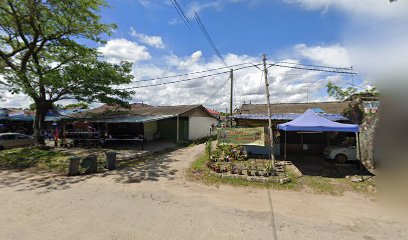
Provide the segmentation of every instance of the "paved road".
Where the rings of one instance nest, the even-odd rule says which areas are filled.
[[[323,196],[300,192],[259,190],[250,188],[240,188],[207,186],[185,181],[184,171],[192,161],[200,155],[203,149],[201,145],[176,151],[135,168],[90,176],[66,177],[43,175],[38,176],[25,172],[0,171],[0,239],[188,239],[366,239],[408,239],[407,228],[399,221],[385,215],[375,202],[357,194],[347,193],[342,197]]]

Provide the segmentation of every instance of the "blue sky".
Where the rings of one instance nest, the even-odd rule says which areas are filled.
[[[262,53],[267,53],[269,62],[284,61],[298,63],[342,67],[352,66],[360,74],[356,77],[283,68],[271,67],[268,76],[270,84],[271,102],[275,103],[282,102],[331,101],[326,92],[326,84],[330,81],[344,87],[354,84],[360,89],[379,85],[378,76],[387,76],[406,69],[408,52],[408,1],[402,0],[392,4],[387,0],[195,0],[178,0],[189,18],[191,29],[187,28],[169,0],[107,0],[110,7],[102,10],[102,21],[119,25],[112,36],[106,36],[106,45],[88,44],[97,48],[106,61],[117,63],[124,60],[133,62],[134,81],[206,70],[223,67],[223,63],[216,56],[201,32],[193,16],[193,11],[197,11],[225,61],[229,65],[244,63],[260,63]],[[200,104],[223,111],[229,105],[228,74],[221,74],[216,76],[180,83],[143,88],[138,88],[131,102],[142,102],[154,105]],[[243,102],[266,103],[261,70],[251,67],[234,72],[235,85],[234,90],[234,108],[239,107]],[[26,96],[5,94],[2,105],[6,107],[26,107],[28,100]],[[152,84],[185,79],[181,77],[147,82]],[[136,87],[147,83],[134,82],[127,87]],[[188,77],[196,77],[200,74]]]
[[[203,9],[199,11],[200,16],[214,40],[218,48],[222,54],[230,53],[252,55],[250,56],[260,55],[264,52],[277,57],[282,49],[291,48],[294,44],[303,43],[309,45],[317,45],[322,44],[329,45],[341,42],[341,32],[348,19],[336,11],[306,11],[302,8],[280,1],[259,1],[259,3],[252,3],[245,1],[234,3],[228,3],[228,1],[220,1],[220,5]],[[145,34],[161,36],[168,47],[165,51],[171,51],[177,55],[188,55],[199,48],[203,53],[203,57],[213,57],[213,52],[202,35],[194,19],[190,19],[191,29],[187,28],[171,4],[161,1],[142,1],[119,0],[109,0],[110,8],[104,10],[102,14],[104,20],[108,22],[114,22],[119,25],[117,31],[112,37],[130,38],[129,32],[131,27]],[[195,1],[179,1],[188,15],[193,7],[189,4]],[[204,4],[218,1],[203,1]],[[162,50],[155,54],[163,54]]]

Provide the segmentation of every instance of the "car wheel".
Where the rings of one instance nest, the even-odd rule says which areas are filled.
[[[348,160],[346,155],[343,154],[339,154],[335,156],[335,159],[337,163],[343,164],[347,162],[347,160]]]

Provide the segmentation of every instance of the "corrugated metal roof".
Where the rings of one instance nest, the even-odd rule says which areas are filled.
[[[268,115],[264,114],[243,114],[239,115],[235,115],[231,118],[237,119],[258,120],[268,120]],[[289,120],[289,121],[293,120],[302,115],[303,114],[288,113],[286,114],[272,114],[271,117],[272,120],[280,120],[284,121]],[[332,121],[344,121],[348,120],[347,118],[339,114],[318,113],[316,114],[318,115]]]
[[[80,113],[70,115],[73,117],[82,118],[93,117],[98,118],[96,117],[111,116],[121,117],[132,116],[152,116],[175,115],[180,115],[189,111],[197,108],[201,108],[209,114],[207,110],[201,105],[189,105],[167,106],[154,106],[146,105],[132,104],[129,109],[116,106],[110,106],[106,105]]]
[[[161,120],[171,118],[176,116],[172,115],[162,115],[160,116],[139,116],[119,117],[110,118],[98,119],[89,119],[93,122],[108,123],[143,123]]]
[[[75,109],[77,110],[70,110],[50,111],[48,112],[45,118],[45,121],[49,122],[62,120],[63,119],[69,119],[73,118],[70,115],[74,113],[79,113],[87,110],[79,109]],[[20,110],[22,111],[12,113],[7,116],[2,116],[1,115],[0,120],[19,121],[34,121],[34,117],[35,113],[36,112]]]
[[[271,114],[286,114],[290,113],[303,114],[306,110],[310,109],[314,109],[318,108],[327,113],[336,114],[340,114],[344,112],[347,108],[351,102],[311,102],[309,103],[285,103],[271,104]],[[243,104],[238,111],[243,114],[267,114],[268,109],[266,104]]]

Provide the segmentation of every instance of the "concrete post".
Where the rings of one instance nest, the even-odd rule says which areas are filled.
[[[79,175],[80,173],[79,169],[80,159],[78,156],[74,156],[69,158],[69,168],[68,175],[70,176]]]
[[[177,131],[176,137],[177,135],[176,140],[176,142],[179,142],[179,115],[177,115],[177,124],[176,122],[177,125],[176,130],[177,128],[176,132]]]
[[[105,153],[106,155],[106,162],[107,168],[108,170],[112,170],[116,168],[116,160],[117,152],[113,151],[109,151]]]

